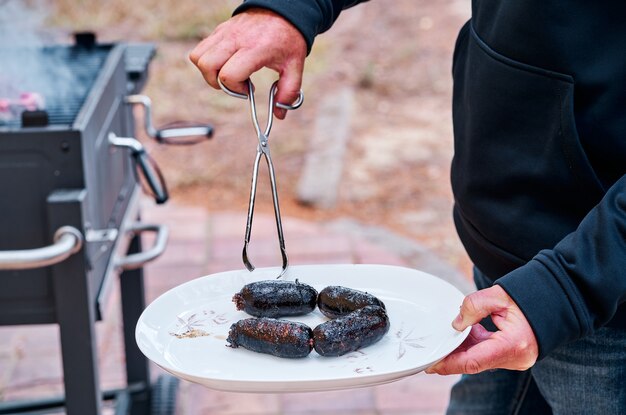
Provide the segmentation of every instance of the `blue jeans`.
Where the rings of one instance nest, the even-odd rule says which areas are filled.
[[[562,346],[538,362],[530,369],[526,371],[495,370],[472,375],[463,375],[459,382],[453,386],[447,415],[467,414],[486,415],[514,414],[519,415],[540,415],[544,414],[569,415],[581,414],[620,415],[626,414],[626,330],[611,328],[602,328],[592,335]],[[476,269],[474,278],[478,288],[490,286],[491,282]],[[482,323],[489,328],[495,329],[489,320]]]

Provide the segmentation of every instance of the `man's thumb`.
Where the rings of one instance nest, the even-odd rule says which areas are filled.
[[[510,305],[510,298],[500,286],[494,285],[492,287],[475,292],[465,297],[461,306],[459,314],[452,323],[453,328],[460,331],[479,322],[484,318],[500,310],[504,309]]]

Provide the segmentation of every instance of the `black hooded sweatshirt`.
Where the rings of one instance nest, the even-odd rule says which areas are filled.
[[[626,116],[626,1],[473,0],[472,17],[459,32],[453,60],[453,110],[455,150],[451,173],[455,202],[453,214],[458,233],[471,259],[480,270],[508,293],[523,311],[539,341],[540,359],[560,345],[584,336],[605,325],[626,330]],[[361,1],[321,0],[248,0],[235,13],[254,7],[271,9],[284,17],[302,32],[310,50],[316,35],[330,28],[342,10]]]

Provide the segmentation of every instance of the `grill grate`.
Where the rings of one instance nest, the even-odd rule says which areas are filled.
[[[88,48],[77,46],[56,46],[27,50],[0,50],[0,60],[12,63],[13,70],[9,69],[8,73],[0,73],[0,98],[9,90],[16,94],[23,92],[35,92],[44,97],[45,109],[49,118],[49,125],[71,126],[86,99],[91,88],[111,49],[110,45],[98,45]],[[17,116],[9,119],[0,119],[0,128],[17,129],[21,128],[21,117]],[[11,82],[7,87],[6,82]]]

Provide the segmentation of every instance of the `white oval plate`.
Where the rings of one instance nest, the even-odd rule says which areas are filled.
[[[390,382],[422,371],[454,350],[469,335],[469,329],[459,333],[450,326],[464,297],[458,289],[441,279],[417,270],[393,266],[360,264],[356,265],[313,265],[291,266],[283,278],[292,280],[297,279],[320,290],[329,285],[340,285],[368,292],[378,297],[385,303],[391,323],[390,331],[376,344],[340,357],[322,357],[313,350],[308,357],[300,359],[284,359],[243,349],[226,347],[226,340],[230,326],[238,320],[251,317],[242,311],[237,311],[231,299],[245,284],[260,280],[273,279],[279,274],[279,268],[260,268],[251,273],[246,270],[230,271],[201,277],[167,291],[148,306],[141,315],[136,328],[136,341],[141,351],[152,361],[175,376],[215,389],[227,391],[268,393],[318,391],[370,386]],[[288,318],[308,324],[312,328],[327,319],[316,309],[312,314]]]

